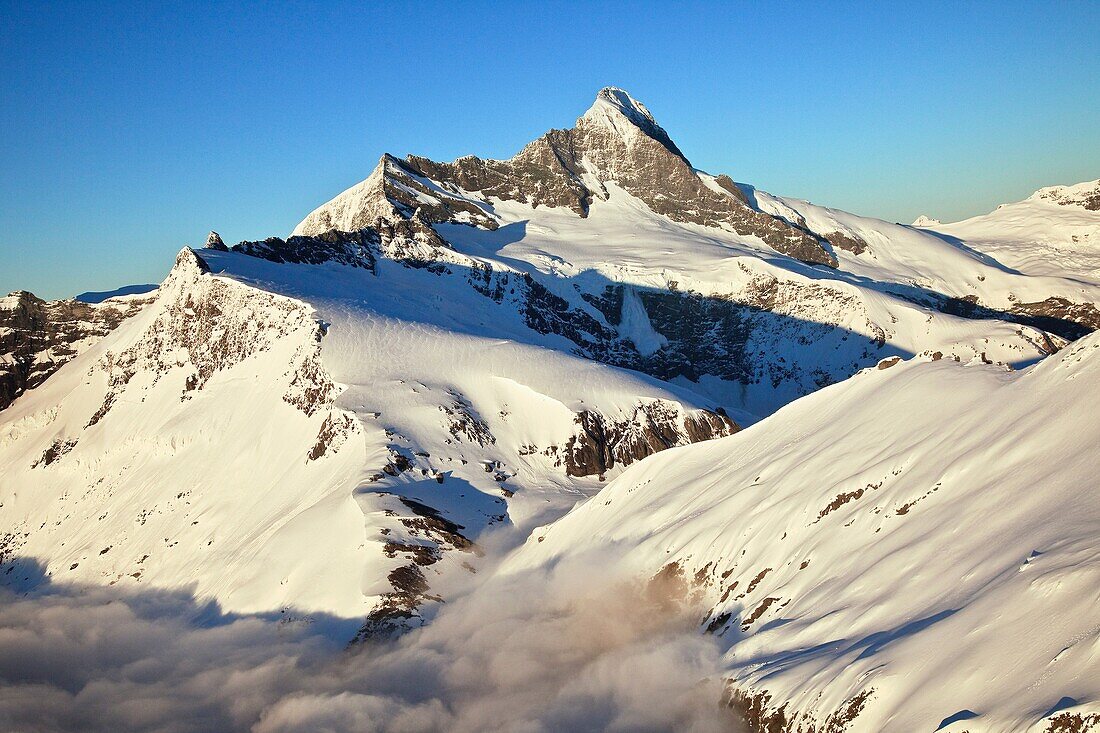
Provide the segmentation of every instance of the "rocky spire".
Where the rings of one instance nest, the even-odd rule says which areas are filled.
[[[215,231],[211,231],[208,235],[205,245],[205,248],[220,251],[227,251],[228,249],[219,234]]]

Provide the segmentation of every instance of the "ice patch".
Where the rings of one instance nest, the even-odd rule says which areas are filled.
[[[653,328],[643,303],[634,288],[624,286],[624,292],[621,321],[619,328],[619,332],[633,343],[638,352],[645,356],[651,355],[668,344],[667,339]]]

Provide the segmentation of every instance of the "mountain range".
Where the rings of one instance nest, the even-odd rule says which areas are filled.
[[[227,245],[212,231],[203,247],[182,248],[160,286],[49,303],[22,291],[0,299],[0,570],[15,589],[49,581],[129,588],[185,589],[234,613],[335,616],[353,622],[349,641],[367,643],[429,624],[446,604],[485,581],[597,551],[637,578],[659,579],[699,609],[699,631],[724,643],[725,705],[754,731],[1083,730],[1100,724],[1100,500],[1095,482],[1100,420],[1100,180],[1041,189],[1027,199],[961,222],[890,223],[763,191],[696,168],[642,103],[609,86],[569,130],[551,130],[508,160],[383,157],[366,178],[308,214],[287,236]]]

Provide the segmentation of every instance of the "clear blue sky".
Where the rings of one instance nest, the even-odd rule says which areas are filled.
[[[48,298],[162,279],[178,247],[201,244],[211,228],[230,242],[285,234],[311,209],[368,174],[383,151],[450,159],[467,153],[505,158],[550,127],[568,127],[604,85],[620,85],[644,102],[696,166],[772,191],[891,220],[909,221],[921,212],[948,220],[985,212],[1003,201],[1018,200],[1040,186],[1100,178],[1100,2],[756,3],[592,3],[332,4],[320,11],[313,3],[33,3],[0,1],[0,293],[23,287]]]

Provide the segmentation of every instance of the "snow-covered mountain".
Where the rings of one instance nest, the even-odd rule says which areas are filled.
[[[403,161],[385,155],[369,178],[313,212],[294,230],[298,236],[397,220],[420,237],[420,249],[396,254],[457,264],[485,275],[521,275],[562,297],[560,332],[585,356],[689,384],[720,404],[760,415],[889,355],[939,351],[960,357],[1023,364],[1052,350],[1042,335],[1020,323],[1072,338],[1100,325],[1095,287],[1064,275],[1024,276],[952,238],[775,197],[693,169],[646,109],[620,90],[607,89],[573,129],[551,131],[508,161],[483,160],[470,156],[445,165],[412,156]]]
[[[672,577],[706,610],[700,628],[726,638],[730,704],[759,730],[962,731],[1084,731],[1100,723],[1100,552],[1100,505],[1097,482],[1100,402],[1100,335],[1093,334],[1025,371],[920,358],[865,372],[796,402],[735,436],[661,454],[630,468],[593,499],[534,535],[503,572],[545,567],[597,550],[634,574]]]
[[[942,223],[940,220],[924,215],[920,215],[913,221],[912,226],[917,227],[930,227],[938,225]]]
[[[786,567],[820,544],[823,555],[797,578],[817,578],[838,622],[875,635],[908,614],[942,612],[939,590],[866,614],[884,590],[860,584],[868,562],[908,548],[880,542],[903,536],[912,546],[911,571],[949,541],[948,528],[910,521],[948,496],[947,488],[898,514],[918,483],[986,468],[983,440],[1022,431],[1040,441],[1061,439],[1054,410],[1060,409],[1067,437],[1086,413],[1058,395],[1076,393],[1091,371],[1066,389],[1053,375],[1100,325],[1100,282],[1086,254],[1099,219],[1087,186],[1042,190],[1027,201],[957,225],[902,226],[773,195],[696,169],[647,109],[624,91],[608,87],[570,130],[552,130],[505,162],[467,156],[450,163],[385,155],[367,178],[306,216],[290,236],[228,246],[213,232],[202,249],[184,248],[157,292],[85,304],[38,304],[54,316],[15,322],[30,294],[14,299],[0,336],[20,331],[6,364],[41,364],[0,407],[0,561],[9,580],[20,580],[18,558],[35,558],[54,581],[191,591],[239,613],[326,614],[361,622],[364,636],[423,620],[542,526],[514,566],[534,567],[570,550],[578,527],[591,527],[590,546],[620,532],[630,568],[651,576],[670,562],[696,578],[703,542],[712,542],[701,593],[718,594],[705,624],[730,638],[759,609],[729,658],[739,704],[779,706],[820,718],[859,695],[840,649],[807,655],[821,670],[811,675],[790,646],[801,636],[776,636],[772,668],[746,663],[761,626],[783,617],[815,644],[833,644],[840,625],[814,626],[811,586],[786,592]],[[895,499],[857,527],[891,517],[906,533],[841,531],[835,520],[855,512],[863,495]],[[1053,540],[1016,508],[972,535],[1006,526],[1054,560]],[[936,516],[1016,501],[1018,488],[989,489],[978,498],[959,489]],[[975,558],[974,578],[992,578],[1016,546]],[[680,524],[703,531],[685,545],[660,543]],[[770,487],[736,492],[747,473],[772,476]],[[725,580],[773,568],[735,595]],[[856,493],[800,530],[801,516]],[[1078,470],[1092,455],[1083,447],[1077,464],[1056,456],[1060,470]],[[652,500],[643,507],[613,498],[636,490]],[[554,521],[597,491],[602,499]],[[682,514],[696,500],[718,509]],[[988,450],[1010,451],[1013,444],[997,437]],[[971,583],[959,598],[976,599],[982,590]],[[888,709],[883,691],[866,708]],[[985,660],[992,642],[966,659]],[[656,477],[644,493],[636,476]]]

